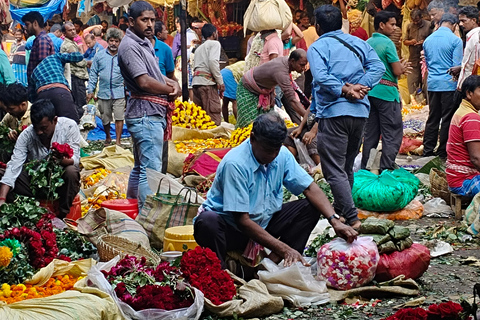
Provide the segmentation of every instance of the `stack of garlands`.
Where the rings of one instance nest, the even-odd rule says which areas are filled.
[[[94,172],[87,176],[82,178],[82,188],[86,189],[87,188],[91,187],[108,176],[111,172],[111,171],[107,169],[102,168],[100,169],[95,169]]]
[[[173,113],[172,118],[172,125],[187,128],[196,128],[204,130],[208,129],[212,129],[217,127],[211,119],[209,115],[207,115],[205,110],[191,102],[182,102],[177,100],[175,102],[176,108]]]
[[[231,135],[229,144],[227,145],[230,147],[235,147],[239,145],[248,138],[249,138],[253,127],[253,123],[248,126],[242,128],[238,128],[233,131]],[[294,123],[290,120],[288,119],[284,119],[287,128],[297,127],[298,125]]]
[[[126,199],[126,194],[120,192],[117,188],[113,187],[108,187],[107,189],[100,193],[92,197],[88,197],[87,199],[87,203],[86,205],[82,205],[81,212],[82,210],[82,216],[86,215],[89,211],[94,210],[101,208],[101,205],[104,201],[118,199]]]
[[[0,301],[6,302],[8,304],[20,301],[36,298],[42,298],[61,293],[68,290],[71,290],[77,281],[84,277],[74,277],[67,275],[62,276],[50,277],[45,284],[41,286],[34,286],[30,284],[15,284],[11,285],[7,283],[3,284],[0,289]]]
[[[33,160],[25,165],[25,169],[30,177],[30,184],[32,192],[36,197],[43,200],[54,201],[58,199],[58,188],[64,184],[62,177],[65,170],[63,166],[60,163],[63,158],[70,159],[74,153],[72,148],[67,144],[60,144],[56,142],[52,143],[51,151],[45,159],[39,160]]]
[[[181,153],[190,154],[190,153],[194,154],[203,150],[208,149],[225,148],[229,146],[230,140],[225,139],[221,138],[211,138],[209,139],[194,139],[183,141],[175,141],[175,145],[177,152]]]

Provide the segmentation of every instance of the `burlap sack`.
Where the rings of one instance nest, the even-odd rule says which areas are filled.
[[[264,283],[256,279],[248,281],[248,283],[229,272],[230,276],[234,279],[236,283],[241,285],[237,290],[238,294],[238,298],[224,303],[218,306],[212,303],[209,299],[205,298],[205,308],[220,317],[232,317],[234,314],[238,317],[243,317],[247,318],[260,317],[273,314],[281,311],[284,305],[282,298],[270,295]]]
[[[330,295],[330,302],[341,301],[349,297],[360,296],[368,299],[377,298],[383,299],[392,296],[415,296],[419,294],[419,285],[412,279],[405,280],[405,276],[401,275],[389,281],[380,283],[376,286],[369,286],[357,288],[345,291],[340,291],[331,289],[327,289]]]

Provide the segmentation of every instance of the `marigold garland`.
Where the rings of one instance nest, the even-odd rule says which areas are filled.
[[[61,293],[65,291],[73,289],[74,284],[84,277],[75,277],[67,275],[52,277],[42,286],[38,286],[19,284],[10,285],[5,283],[1,286],[0,293],[0,301],[4,301],[8,304],[24,300],[47,297],[53,295]]]
[[[0,266],[3,267],[7,267],[10,263],[11,260],[13,256],[13,254],[9,247],[3,246],[1,247],[0,248]]]

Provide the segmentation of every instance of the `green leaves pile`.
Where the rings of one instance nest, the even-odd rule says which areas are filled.
[[[41,160],[33,160],[26,164],[25,168],[30,178],[30,184],[32,192],[37,198],[52,201],[57,200],[59,196],[58,193],[58,188],[62,186],[64,183],[62,176],[64,172],[64,168],[49,156],[45,159]]]
[[[31,228],[35,226],[35,222],[39,220],[48,211],[44,208],[39,206],[39,202],[33,198],[22,196],[18,196],[13,203],[6,203],[0,206],[0,231],[2,232],[8,228],[19,227],[24,226],[28,228]]]
[[[0,161],[7,163],[10,157],[6,155],[10,155],[13,151],[15,143],[15,142],[11,140],[8,138],[8,134],[11,130],[10,128],[4,125],[0,125],[0,150],[3,152],[0,152]]]
[[[64,255],[68,257],[73,261],[76,260],[89,258],[98,251],[92,243],[88,241],[77,232],[73,230],[69,229],[60,230],[55,228],[54,231],[56,235],[57,243],[59,250],[59,255]]]

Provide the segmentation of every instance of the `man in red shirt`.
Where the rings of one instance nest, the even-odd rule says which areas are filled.
[[[472,197],[480,192],[480,117],[479,113],[480,107],[480,76],[473,75],[466,78],[462,86],[462,95],[463,99],[458,109],[453,116],[450,126],[447,147],[447,181],[451,192],[462,195]]]

